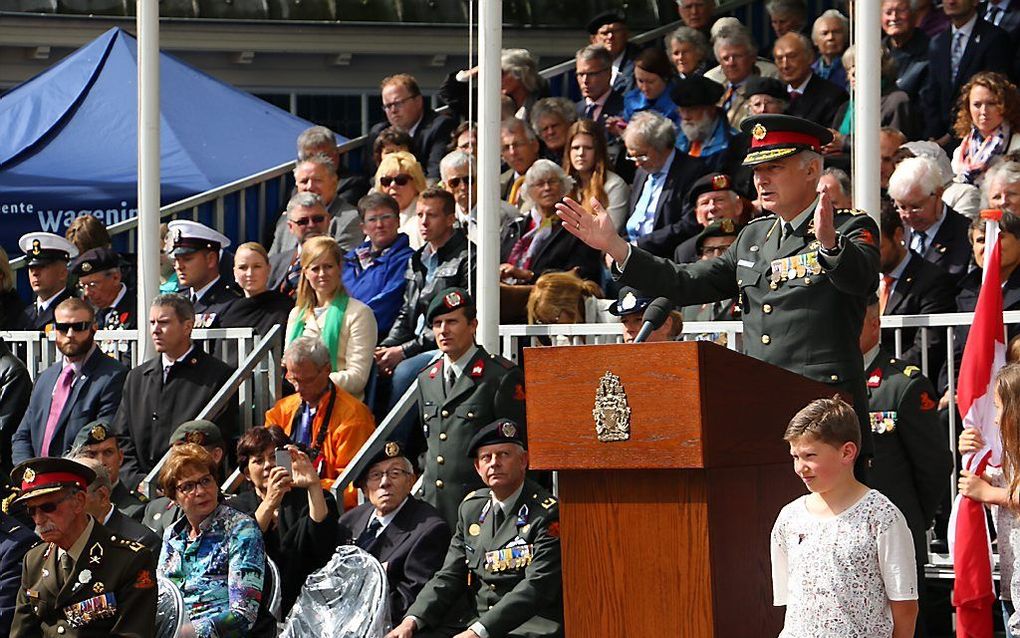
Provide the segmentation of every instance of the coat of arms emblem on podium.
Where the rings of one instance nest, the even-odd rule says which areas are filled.
[[[595,398],[595,404],[592,412],[595,423],[595,428],[598,440],[602,442],[624,441],[630,438],[630,423],[631,409],[628,404],[626,393],[618,376],[607,370],[600,379]]]

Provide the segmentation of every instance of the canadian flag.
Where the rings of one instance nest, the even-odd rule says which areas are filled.
[[[982,284],[977,303],[974,318],[965,346],[957,388],[958,408],[963,417],[963,426],[979,430],[986,444],[983,449],[963,456],[962,464],[964,468],[979,475],[990,465],[1000,465],[1000,436],[995,425],[994,384],[997,373],[1005,364],[1005,337],[1000,267],[999,221],[1003,212],[996,210],[986,210],[981,213],[985,221],[985,246]],[[954,567],[955,583],[952,602],[957,611],[957,638],[993,638],[993,606],[995,599],[992,575],[992,552],[984,505],[958,494],[954,503],[949,525],[950,551]]]

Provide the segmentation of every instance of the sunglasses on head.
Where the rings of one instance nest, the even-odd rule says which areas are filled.
[[[404,186],[411,182],[411,177],[406,174],[401,174],[393,177],[387,176],[380,177],[379,181],[381,186],[385,188],[394,183],[398,186]]]
[[[54,322],[55,330],[61,333],[67,333],[70,329],[74,329],[77,332],[83,332],[89,329],[92,324],[90,321],[81,321],[77,322]]]
[[[293,223],[297,225],[302,227],[307,225],[311,223],[314,224],[320,224],[325,221],[326,217],[323,215],[316,215],[305,218],[301,218],[296,220],[289,220]]]

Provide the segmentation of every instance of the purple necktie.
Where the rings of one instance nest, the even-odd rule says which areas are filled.
[[[56,431],[58,422],[69,395],[74,375],[74,367],[68,364],[63,369],[57,381],[53,395],[44,434],[43,441],[40,451],[40,456],[50,456],[50,446]],[[64,451],[58,450],[58,455]]]

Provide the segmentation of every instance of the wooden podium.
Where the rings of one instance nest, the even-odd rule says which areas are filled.
[[[657,636],[730,638],[776,636],[782,628],[783,608],[773,607],[768,537],[780,507],[807,491],[795,475],[783,434],[791,416],[813,399],[834,395],[829,387],[706,341],[675,343],[528,348],[524,354],[530,460],[532,469],[558,470],[566,638]],[[607,372],[617,375],[630,411],[629,439],[604,442],[597,437],[593,411],[602,378]],[[610,401],[620,406],[619,392]]]

